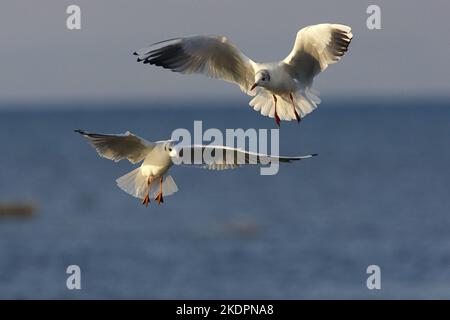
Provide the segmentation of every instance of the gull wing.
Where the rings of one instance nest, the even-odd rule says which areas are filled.
[[[126,158],[133,164],[137,163],[143,160],[148,153],[154,148],[155,144],[147,141],[146,140],[135,135],[130,132],[126,132],[125,134],[105,134],[89,133],[82,130],[74,130],[84,136],[95,149],[100,156],[116,162]]]
[[[255,67],[255,63],[247,57],[233,44],[226,37],[220,36],[207,36],[197,35],[188,37],[171,39],[156,43],[148,47],[136,51],[134,54],[138,56],[137,61],[146,64],[156,65],[177,72],[188,74],[198,73],[214,78],[237,84],[245,92],[250,95],[253,95],[250,89],[254,81]]]
[[[264,165],[273,162],[281,162],[288,163],[293,161],[297,161],[317,156],[317,154],[313,154],[301,156],[275,156],[251,152],[240,149],[223,146],[199,145],[192,145],[190,146],[176,147],[176,152],[172,157],[172,161],[177,164],[192,165],[202,166],[209,169],[222,170],[235,168],[244,165]]]
[[[313,78],[319,73],[323,71],[331,64],[338,62],[347,51],[353,36],[351,32],[351,27],[340,24],[319,24],[305,27],[298,32],[296,38],[294,46],[290,54],[283,60],[288,66],[288,72],[296,79],[306,86],[312,85]]]

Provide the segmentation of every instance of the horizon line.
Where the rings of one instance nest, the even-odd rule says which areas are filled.
[[[197,104],[196,108],[212,108],[216,106],[223,109],[227,103],[229,108],[237,108],[242,104],[248,105],[248,99],[234,97],[224,100],[223,96],[215,98],[211,97],[201,98],[193,97],[186,99],[171,98],[166,99],[138,97],[136,98],[111,98],[107,99],[95,98],[65,99],[50,99],[37,101],[25,100],[0,100],[0,111],[15,110],[30,110],[28,109],[53,110],[56,108],[59,110],[74,110],[75,107],[83,110],[87,107],[98,110],[103,109],[121,109],[125,103],[129,109],[131,104],[135,104],[131,108],[141,109],[150,106],[155,109],[166,108],[177,108],[188,105]],[[338,103],[360,104],[363,99],[365,104],[373,105],[388,100],[392,100],[396,102],[410,102],[413,104],[421,103],[428,101],[442,102],[446,100],[450,101],[450,95],[423,94],[419,94],[407,96],[402,94],[368,95],[370,94],[352,95],[324,95],[321,96],[322,101],[319,106],[324,104],[332,106]]]

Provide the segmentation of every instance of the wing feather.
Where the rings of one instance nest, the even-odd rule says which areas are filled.
[[[316,156],[318,154],[313,154],[302,156],[275,156],[251,152],[240,149],[223,146],[199,145],[190,145],[177,148],[177,154],[173,157],[177,159],[176,163],[179,163],[180,159],[184,159],[180,164],[191,165],[198,165],[213,170],[219,170],[230,169],[245,165],[264,165],[273,162],[283,162],[287,163],[294,161],[302,160]]]
[[[116,162],[126,158],[133,164],[137,163],[143,160],[148,153],[154,148],[154,144],[129,132],[122,134],[103,134],[89,133],[82,130],[74,130],[83,135],[96,150],[100,156]]]
[[[323,71],[331,64],[338,62],[347,51],[353,36],[351,32],[351,27],[340,24],[319,24],[306,27],[300,30],[297,34],[294,46],[290,54],[283,60],[288,66],[288,70],[290,74],[303,84],[307,86],[311,86],[314,77],[319,73]]]
[[[177,72],[188,74],[197,73],[204,74],[210,77],[227,81],[239,85],[241,90],[251,95],[250,88],[254,81],[255,63],[247,57],[233,44],[226,37],[220,36],[193,36],[182,38],[176,38],[156,43],[146,48],[138,50],[134,54],[138,56],[137,61],[146,64],[156,65]]]

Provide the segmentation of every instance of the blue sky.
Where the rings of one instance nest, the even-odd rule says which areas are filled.
[[[45,101],[139,99],[178,100],[222,97],[239,98],[244,96],[236,86],[201,76],[185,76],[157,68],[138,64],[131,52],[148,44],[171,37],[195,34],[224,34],[253,60],[261,62],[283,59],[290,51],[297,31],[303,26],[324,22],[348,23],[353,28],[354,38],[348,54],[340,63],[332,66],[317,78],[315,86],[322,94],[343,96],[376,95],[448,95],[450,91],[450,26],[448,22],[449,0],[418,1],[345,1],[320,0],[308,1],[223,1],[205,0],[127,1],[97,0],[57,1],[7,0],[0,5],[0,31],[1,49],[0,102],[41,102]],[[66,30],[66,6],[76,4],[81,7],[82,29],[78,31]],[[366,26],[366,9],[369,4],[378,4],[381,8],[382,30],[368,30]]]

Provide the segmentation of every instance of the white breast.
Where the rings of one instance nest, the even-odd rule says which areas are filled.
[[[143,175],[154,176],[159,176],[165,173],[170,167],[172,163],[170,156],[164,149],[162,145],[158,145],[147,155],[141,167],[141,171]]]
[[[142,175],[147,176],[151,176],[158,177],[166,173],[169,168],[169,166],[163,166],[149,165],[143,164],[141,167],[141,171]]]
[[[268,89],[274,93],[280,95],[287,94],[292,92],[293,93],[297,91],[297,84],[293,78],[287,73],[282,65],[278,64],[272,67],[271,67],[269,71],[271,76]]]

